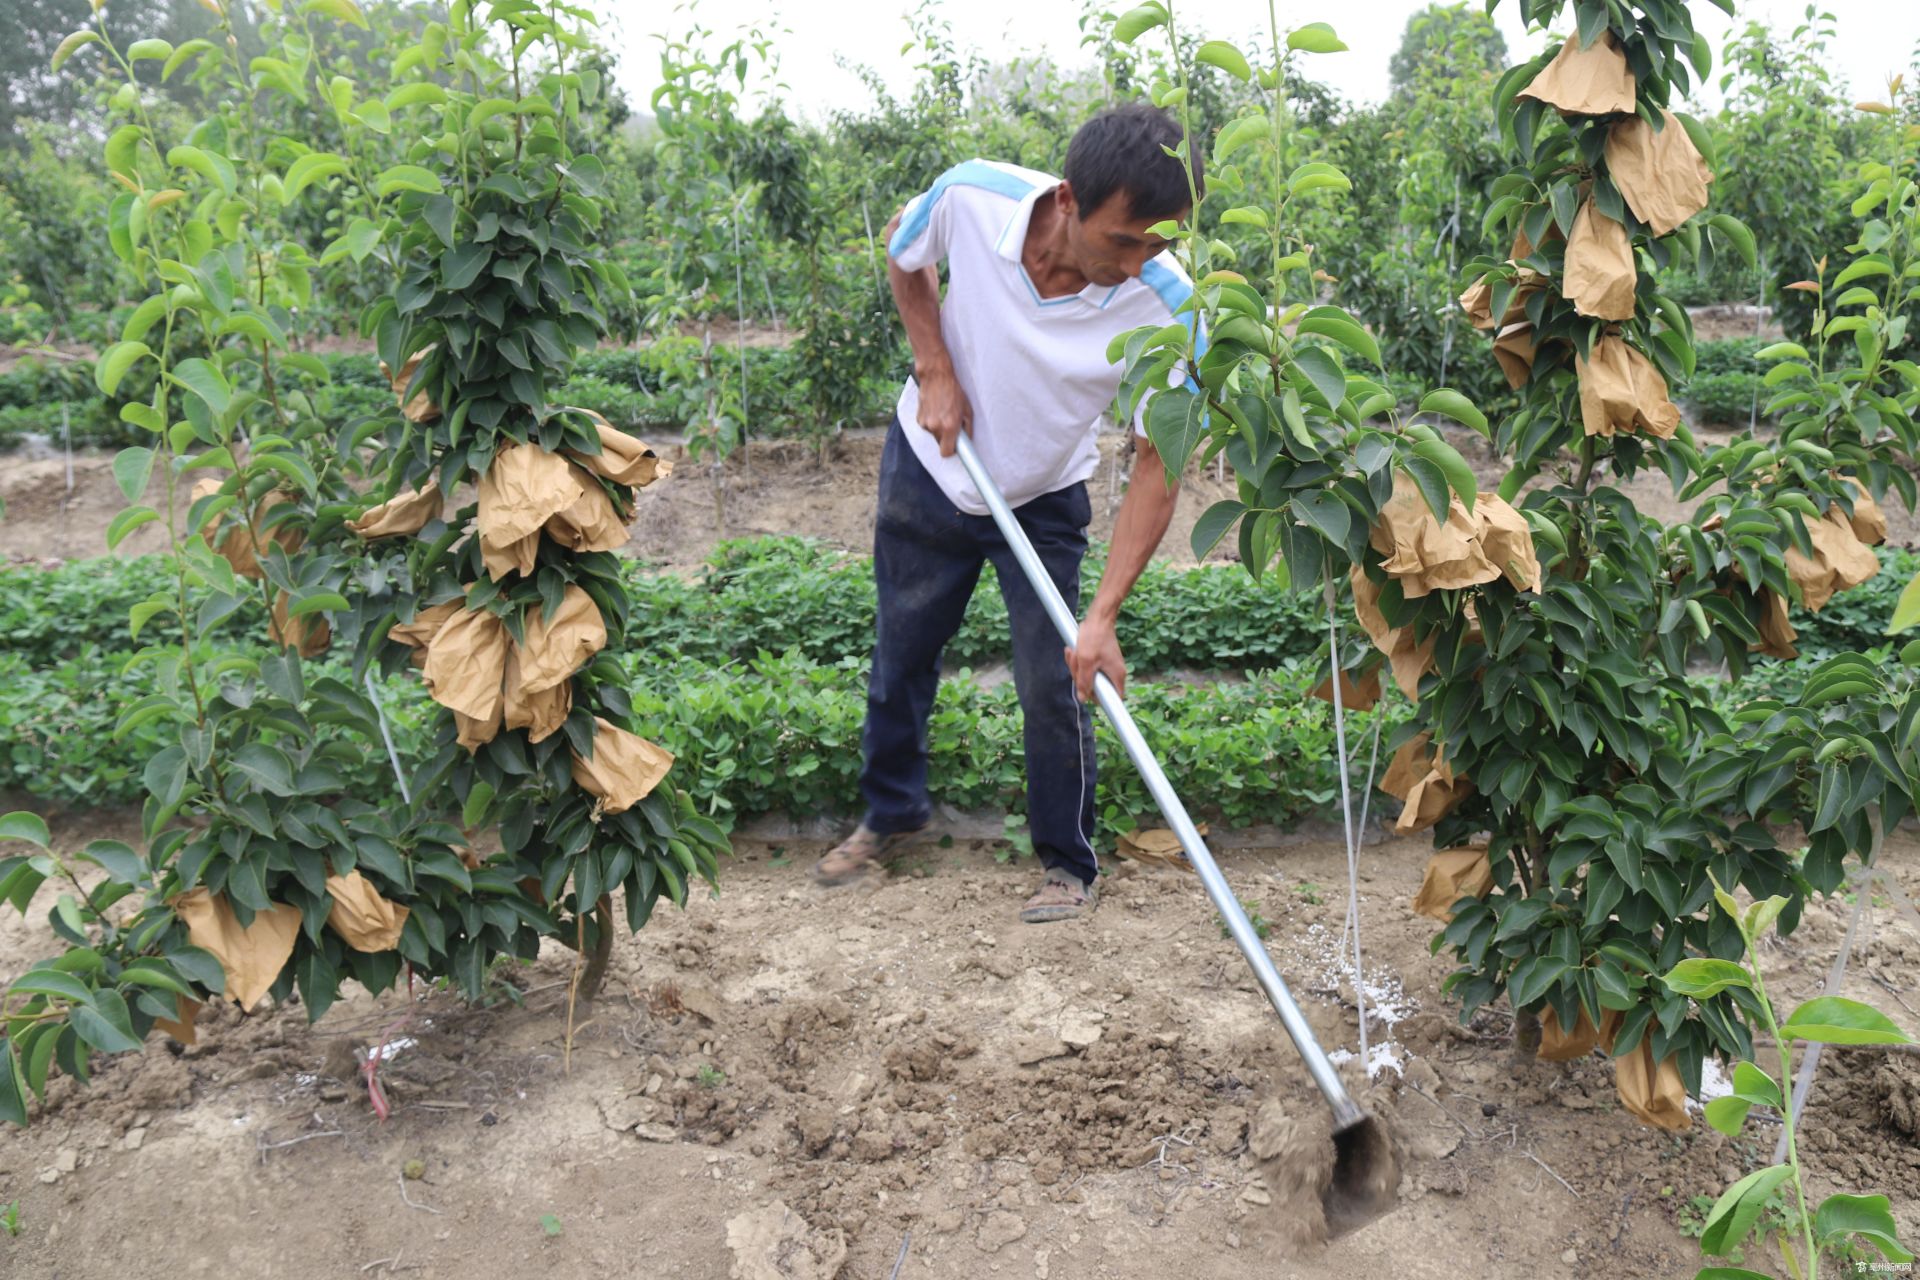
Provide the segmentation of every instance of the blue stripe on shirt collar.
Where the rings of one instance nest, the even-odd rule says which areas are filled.
[[[889,255],[897,255],[906,250],[926,231],[934,208],[949,188],[955,185],[966,185],[988,190],[1015,200],[1022,200],[1035,189],[1036,184],[1018,175],[1010,173],[984,161],[975,159],[954,166],[941,175],[897,229],[888,246]]]

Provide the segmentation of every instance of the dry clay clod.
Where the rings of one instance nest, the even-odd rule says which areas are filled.
[[[840,1275],[848,1253],[844,1236],[837,1228],[830,1231],[816,1230],[782,1201],[775,1201],[761,1208],[737,1215],[726,1222],[727,1244],[734,1257],[729,1273],[732,1280],[833,1280]]]

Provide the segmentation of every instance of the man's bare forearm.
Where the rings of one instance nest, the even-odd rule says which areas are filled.
[[[1115,523],[1106,566],[1088,616],[1111,624],[1117,618],[1121,605],[1161,542],[1170,523],[1178,495],[1177,486],[1169,486],[1162,458],[1150,443],[1140,439],[1135,466]]]
[[[917,377],[952,373],[952,361],[941,330],[940,317],[941,302],[937,268],[929,267],[916,271],[905,271],[889,259],[888,274],[890,286],[907,334],[914,359],[914,371]]]

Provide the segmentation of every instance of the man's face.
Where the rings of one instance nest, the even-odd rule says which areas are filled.
[[[1110,287],[1140,276],[1146,262],[1166,248],[1167,240],[1147,230],[1164,219],[1156,217],[1134,218],[1129,208],[1130,198],[1125,191],[1115,191],[1095,210],[1082,211],[1068,184],[1062,182],[1057,197],[1066,222],[1068,243],[1082,274],[1093,284]],[[1182,210],[1175,218],[1184,218],[1187,211]]]

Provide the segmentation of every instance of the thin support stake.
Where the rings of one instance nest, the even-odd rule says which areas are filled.
[[[1822,995],[1834,995],[1842,985],[1856,934],[1871,897],[1872,875],[1856,877],[1857,896],[1854,908],[1834,962],[1830,969],[1822,991]],[[1790,1100],[1790,1111],[1794,1123],[1798,1124],[1817,1072],[1823,1046],[1818,1041],[1808,1045],[1794,1083]],[[1879,806],[1874,804],[1869,810],[1872,838],[1867,864],[1870,869],[1877,859],[1884,837]],[[1782,1163],[1787,1157],[1787,1132],[1784,1126],[1776,1144],[1775,1163]]]
[[[1454,173],[1454,193],[1452,213],[1447,229],[1447,279],[1451,282],[1455,277],[1457,241],[1460,229],[1461,181],[1460,173],[1457,168]],[[1443,337],[1439,379],[1442,384],[1446,382],[1453,338],[1454,307],[1448,306],[1444,308]]]
[[[1375,783],[1380,742],[1385,717],[1382,709],[1376,706],[1370,758],[1366,781],[1362,790],[1362,802],[1357,828],[1357,843],[1364,843],[1364,835],[1369,817],[1370,799]],[[1353,908],[1356,904],[1350,903],[1349,911],[1344,921],[1338,950],[1343,954],[1347,944],[1348,931],[1353,928],[1357,913]]]
[[[376,712],[382,736],[403,802],[411,806],[410,791],[400,763],[387,719],[371,671],[364,675],[364,683]]]
[[[750,459],[745,448],[748,436],[748,425],[750,421],[747,364],[745,353],[745,325],[743,272],[739,223],[740,209],[736,203],[732,225],[735,257],[737,318],[736,344],[742,381],[740,397],[742,422],[740,434],[743,458],[750,465]]]
[[[1343,821],[1349,872],[1349,915],[1352,927],[1353,988],[1356,1002],[1361,1065],[1364,1072],[1369,1068],[1368,1033],[1360,934],[1357,845],[1348,769],[1348,758],[1344,728],[1344,704],[1339,656],[1336,599],[1332,576],[1323,581],[1323,594],[1327,606],[1329,623],[1330,686],[1332,690]]]

